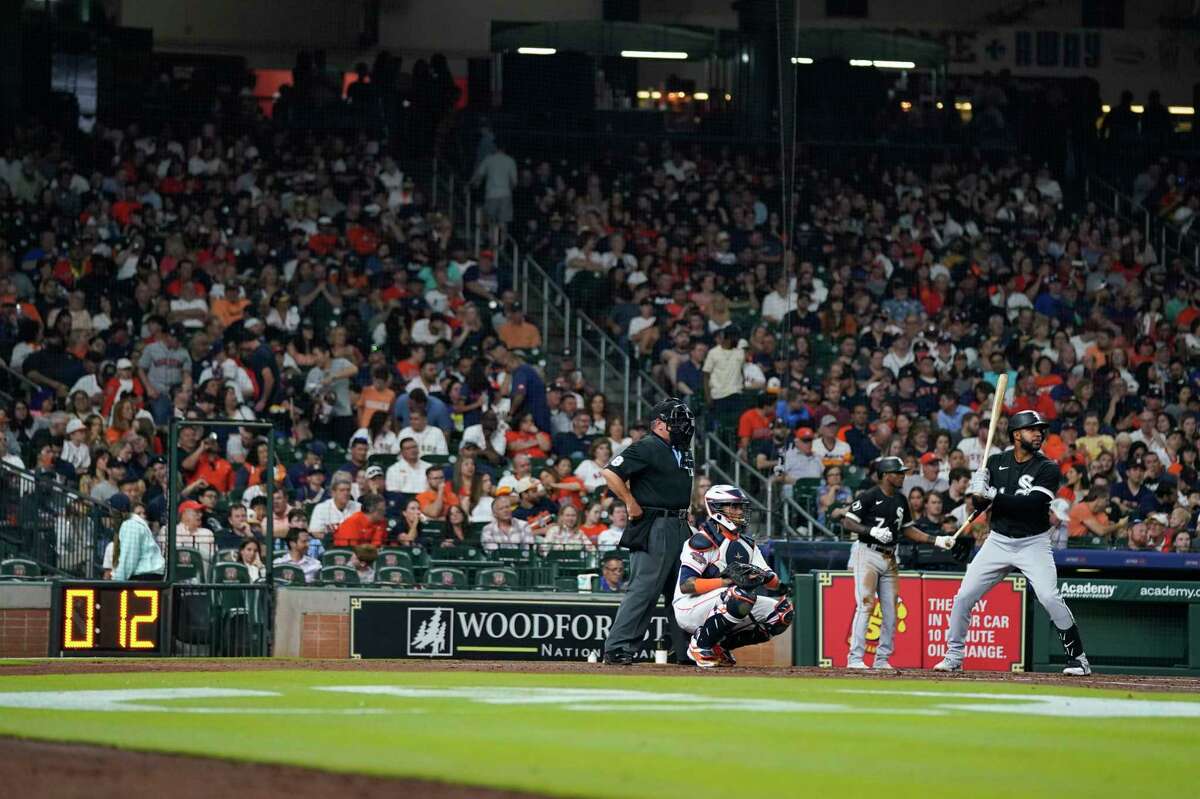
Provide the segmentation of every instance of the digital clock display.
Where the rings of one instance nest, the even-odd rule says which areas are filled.
[[[56,582],[53,596],[50,656],[100,655],[163,655],[166,638],[164,634],[165,600],[169,594],[166,587],[143,583],[83,582]]]

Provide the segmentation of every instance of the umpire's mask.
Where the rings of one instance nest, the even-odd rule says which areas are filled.
[[[683,401],[675,398],[660,401],[653,409],[653,418],[662,420],[667,426],[671,445],[677,449],[683,451],[689,450],[695,430],[695,416]]]

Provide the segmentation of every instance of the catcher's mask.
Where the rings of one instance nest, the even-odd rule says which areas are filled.
[[[708,518],[731,535],[739,537],[748,527],[751,508],[750,500],[740,488],[727,484],[713,485],[705,494],[704,499]]]
[[[667,426],[671,445],[677,449],[682,450],[689,450],[695,429],[695,418],[693,413],[683,401],[675,398],[660,401],[653,409],[653,419],[662,420]]]

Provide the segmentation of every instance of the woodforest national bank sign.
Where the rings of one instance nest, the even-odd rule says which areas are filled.
[[[391,658],[547,660],[586,660],[591,653],[601,656],[621,595],[598,594],[586,599],[560,600],[510,598],[502,594],[484,594],[466,597],[352,596],[350,606],[350,655],[354,658]],[[650,658],[655,640],[667,637],[667,619],[663,609],[656,609],[639,657]]]

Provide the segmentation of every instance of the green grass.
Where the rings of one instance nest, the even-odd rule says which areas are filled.
[[[889,797],[1081,797],[1177,795],[1189,784],[1195,734],[1200,727],[1200,697],[1002,683],[889,680],[678,677],[631,675],[283,671],[201,673],[135,673],[0,677],[0,734],[307,766],[385,776],[409,776],[562,795],[595,797],[798,796],[844,799],[872,792]],[[54,710],[11,707],[26,691],[61,700],[77,692],[170,688],[238,689],[274,692],[265,697],[160,699],[135,702],[158,710]],[[481,703],[479,690],[500,688],[546,690],[636,691],[672,696],[631,698],[650,709],[630,710],[630,697],[604,693],[573,699],[591,709],[572,710],[560,702]],[[317,686],[383,686],[462,691],[464,696],[411,697],[316,691]],[[1058,715],[984,712],[981,708],[1011,707],[1028,702]],[[1087,711],[1127,713],[1140,707],[1153,711],[1146,717],[1079,717]],[[825,709],[772,703],[820,703]],[[1004,699],[961,694],[1008,694]]]

